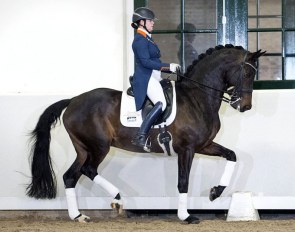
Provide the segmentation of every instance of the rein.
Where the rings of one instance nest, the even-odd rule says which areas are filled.
[[[222,92],[223,94],[226,93],[230,95],[230,91],[225,90],[221,90],[204,84],[192,79],[191,78],[186,76],[182,74],[179,71],[176,73],[177,77],[181,77],[181,79],[185,79],[191,82],[193,82],[194,85],[198,87],[202,86],[207,88],[210,89],[214,90],[218,92]],[[230,102],[230,99],[226,97],[222,96],[221,98],[213,96],[211,96],[219,99],[222,99],[220,100],[224,101],[228,103]]]
[[[257,72],[257,68],[251,64],[247,62],[246,63],[247,53],[246,51],[243,62],[241,65],[241,70],[239,78],[240,84],[238,87],[234,87],[234,91],[230,90],[231,91],[225,90],[223,90],[215,88],[199,82],[188,77],[182,74],[181,74],[179,70],[178,69],[176,73],[177,77],[177,80],[179,76],[181,78],[179,79],[184,79],[188,80],[197,86],[202,86],[215,91],[228,94],[231,97],[231,99],[227,98],[228,97],[222,96],[221,98],[213,96],[211,96],[222,100],[223,101],[232,105],[233,104],[241,99],[240,97],[234,95],[237,93],[236,88],[240,89],[240,86],[242,86],[242,79],[243,79],[242,75],[244,72],[244,66],[245,64],[250,66],[251,67]],[[242,88],[240,91],[238,91],[241,96],[241,92],[252,92],[252,88],[251,90]],[[236,98],[235,99],[233,102],[232,99],[232,98]]]

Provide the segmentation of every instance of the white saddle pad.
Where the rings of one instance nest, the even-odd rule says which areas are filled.
[[[127,95],[126,91],[123,91],[122,94],[121,104],[120,115],[120,120],[123,126],[130,127],[138,127],[142,124],[142,120],[141,111],[136,111],[135,102],[134,97]],[[171,124],[174,120],[176,115],[176,100],[175,83],[172,81],[173,90],[173,94],[172,111],[169,117],[167,118],[166,123],[164,123],[157,125],[155,125],[155,128],[160,128],[158,127],[160,126],[158,125],[164,126],[164,124],[167,126]]]

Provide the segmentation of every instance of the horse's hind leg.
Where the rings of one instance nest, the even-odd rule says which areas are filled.
[[[212,142],[212,143],[200,151],[199,152],[199,153],[212,156],[219,156],[226,159],[227,161],[223,174],[221,177],[220,181],[218,186],[214,186],[210,191],[209,199],[212,201],[219,197],[227,186],[228,186],[232,177],[236,163],[236,157],[235,153],[231,150],[224,147],[216,143]]]
[[[123,210],[123,205],[119,191],[119,189],[100,175],[97,172],[97,168],[100,163],[101,163],[105,156],[106,155],[102,156],[98,157],[98,156],[95,157],[88,155],[86,162],[83,165],[81,169],[82,174],[83,174],[91,179],[92,181],[100,186],[113,197],[113,199],[111,203],[111,207],[116,210],[120,214],[122,214]],[[106,154],[109,152],[103,152]]]
[[[63,176],[64,183],[65,187],[66,199],[67,200],[69,217],[73,220],[80,222],[89,222],[91,218],[87,216],[80,213],[78,206],[75,188],[78,181],[82,174],[82,168],[85,163],[87,163],[87,160],[90,155],[89,151],[88,153],[89,148],[70,130],[66,126],[66,130],[67,129],[73,145],[75,149],[77,154],[77,158],[71,166],[66,172]],[[67,125],[66,123],[65,126]]]
[[[75,188],[76,184],[81,176],[81,173],[76,168],[80,166],[79,162],[80,161],[76,160],[75,161],[70,168],[64,175],[63,177],[65,185],[66,201],[67,199],[68,211],[69,217],[73,220],[81,222],[87,222],[91,219],[89,217],[81,214],[78,208],[76,193]]]
[[[98,165],[102,162],[109,150],[109,148],[104,151],[104,152],[100,149],[87,146],[87,150],[91,150],[100,151],[99,154],[105,154],[96,156],[92,155],[98,152],[88,152],[82,147],[86,146],[79,143],[74,136],[70,136],[72,140],[77,153],[77,158],[70,168],[63,176],[64,181],[66,190],[66,196],[68,205],[68,209],[69,215],[71,219],[80,222],[86,222],[91,221],[89,217],[84,215],[79,212],[76,196],[75,187],[78,181],[82,174],[90,178],[95,183],[99,185],[107,191],[110,195],[114,197],[111,206],[116,209],[121,213],[123,206],[120,194],[118,188],[117,188],[98,174],[97,169]]]
[[[73,220],[81,222],[87,222],[91,219],[89,217],[81,214],[78,208],[78,207],[75,188],[78,181],[82,174],[81,172],[81,168],[83,165],[87,157],[87,152],[78,145],[76,144],[78,143],[73,143],[77,153],[77,157],[73,164],[71,166],[66,172],[63,176],[64,183],[65,187],[66,198],[68,207],[68,211],[69,217]]]

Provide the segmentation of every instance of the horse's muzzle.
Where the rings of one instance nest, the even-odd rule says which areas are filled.
[[[250,110],[252,107],[252,105],[246,105],[242,107],[241,108],[240,105],[238,110],[241,112],[244,112]]]
[[[252,94],[245,94],[239,98],[235,99],[234,98],[230,99],[232,100],[231,102],[231,106],[240,112],[244,112],[250,110],[252,107]]]
[[[237,101],[229,105],[233,106],[232,107],[240,112],[244,112],[249,110],[253,107],[252,106],[251,104],[247,104],[243,105],[241,101]]]

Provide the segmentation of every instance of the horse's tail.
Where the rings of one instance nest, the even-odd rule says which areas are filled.
[[[50,143],[51,137],[50,133],[51,127],[54,127],[58,120],[59,120],[63,110],[70,104],[71,99],[64,99],[53,104],[48,107],[43,113],[40,117],[38,122],[35,128],[31,134],[31,138],[33,143],[31,149],[31,167],[32,179],[26,190],[29,197],[33,197],[39,199],[44,199],[46,198],[51,199],[56,197],[56,179],[52,164],[49,149],[50,151]]]

